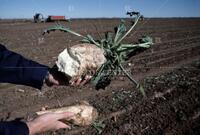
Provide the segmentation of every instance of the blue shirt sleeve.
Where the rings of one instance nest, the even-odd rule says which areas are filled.
[[[13,121],[9,122],[0,122],[0,135],[29,135],[29,131],[28,127],[25,123],[18,121]]]
[[[43,81],[48,71],[48,67],[46,66],[25,58],[23,56],[8,50],[2,45],[0,45],[0,83],[11,83],[24,85],[31,86],[36,88],[41,89],[42,85],[43,85]]]

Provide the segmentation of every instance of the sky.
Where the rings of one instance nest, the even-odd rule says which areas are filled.
[[[0,0],[0,18],[32,18],[35,13],[42,13],[46,17],[49,15],[63,15],[69,18],[87,18],[108,17],[127,17],[125,13],[130,10],[134,10],[138,11],[146,17],[200,17],[200,0]]]

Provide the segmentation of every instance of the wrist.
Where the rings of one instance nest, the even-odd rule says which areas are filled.
[[[50,72],[48,70],[44,79],[44,81],[45,83],[49,81]]]
[[[40,132],[36,130],[38,130],[38,128],[37,124],[33,123],[35,122],[30,121],[31,122],[26,122],[27,125],[29,130],[29,135],[34,135],[38,133]]]

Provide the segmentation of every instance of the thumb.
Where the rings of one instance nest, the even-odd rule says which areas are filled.
[[[59,85],[59,82],[53,78],[52,78],[51,82],[55,85]]]
[[[57,85],[59,85],[58,79],[57,81],[54,77],[54,76],[50,74],[49,77],[49,81],[54,84]]]

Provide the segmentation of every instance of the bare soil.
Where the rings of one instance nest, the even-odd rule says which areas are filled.
[[[182,135],[195,135],[200,134],[200,54],[200,19],[150,19],[139,22],[136,29],[124,42],[130,43],[135,42],[143,35],[148,35],[153,37],[155,43],[152,48],[134,56],[126,63],[126,67],[134,76],[138,80],[142,83],[145,88],[146,93],[146,97],[143,97],[140,92],[136,90],[134,85],[126,78],[122,76],[116,76],[108,87],[104,90],[96,91],[91,84],[78,88],[67,86],[53,87],[49,88],[44,86],[42,92],[30,87],[10,84],[0,84],[0,119],[9,121],[18,118],[26,120],[34,116],[34,113],[44,107],[52,108],[74,104],[82,100],[86,100],[97,108],[100,114],[98,121],[102,122],[101,134],[110,135],[116,134],[123,135],[148,134],[158,134],[171,135],[175,134]],[[55,32],[48,35],[42,36],[43,30],[55,24],[53,23],[40,23],[36,24],[29,21],[14,21],[10,22],[4,21],[0,21],[0,43],[4,45],[11,50],[21,54],[26,57],[51,67],[54,65],[58,55],[67,45],[71,46],[77,44],[80,39],[66,33],[59,32]],[[90,34],[97,38],[103,37],[105,32],[114,30],[112,29],[119,24],[120,19],[91,19],[87,20],[82,19],[80,20],[72,20],[72,22],[61,23],[82,34]],[[78,135],[83,134],[91,135],[100,133],[93,126],[83,127],[77,127],[73,126],[72,130],[60,130],[54,134]],[[131,26],[129,20],[127,20],[127,25]],[[50,135],[53,133],[49,132],[44,135]]]

